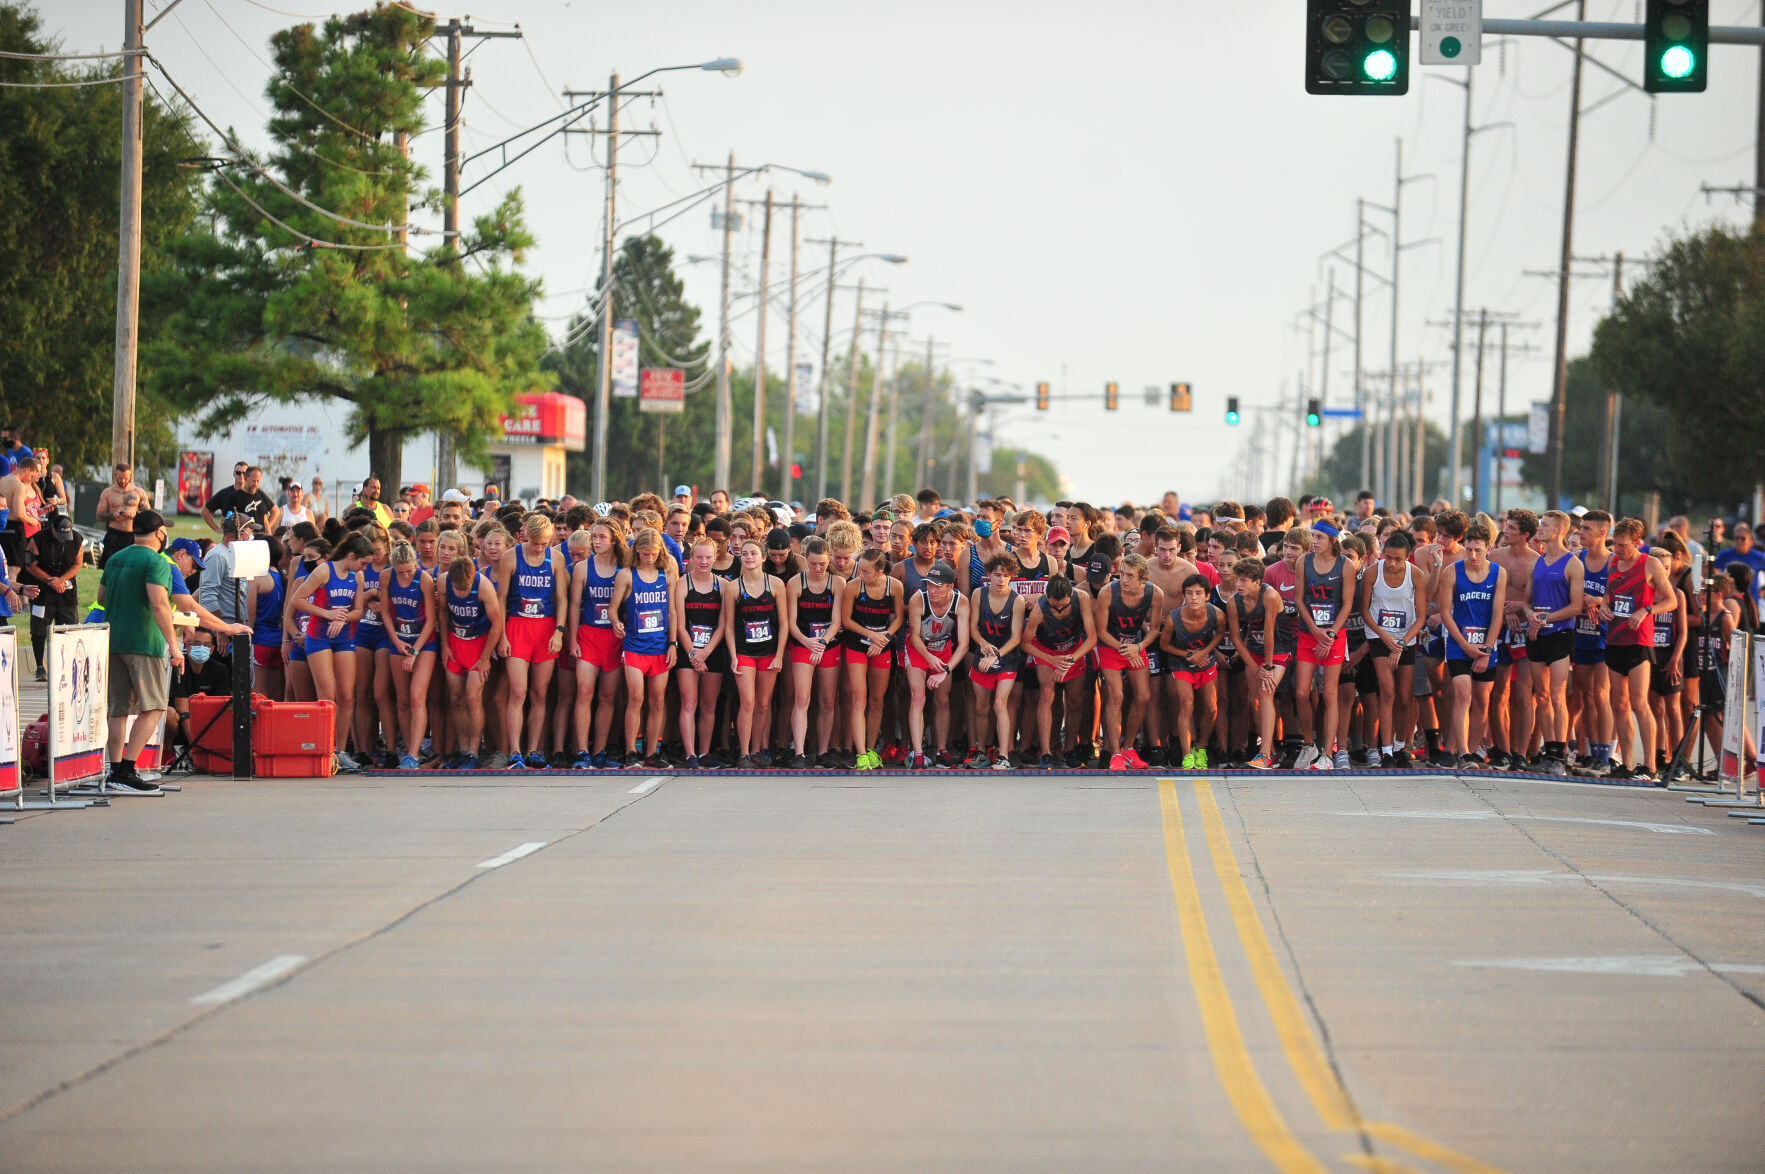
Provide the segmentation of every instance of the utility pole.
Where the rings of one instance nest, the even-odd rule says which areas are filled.
[[[791,259],[787,337],[786,384],[786,402],[783,452],[781,462],[781,500],[788,504],[792,501],[795,487],[793,475],[797,386],[797,305],[800,243],[799,222],[802,205],[794,193],[791,204]]]
[[[837,284],[837,256],[840,245],[862,248],[862,242],[846,241],[834,237],[824,240],[811,240],[812,245],[826,243],[829,247],[828,277],[824,313],[824,324],[819,385],[816,492],[817,499],[826,498],[829,475],[829,420],[831,384],[829,369],[833,303]]]
[[[897,334],[894,349],[894,378],[890,381],[889,404],[889,415],[882,487],[882,497],[891,498],[896,490],[894,479],[897,465],[900,394],[899,378],[901,343]],[[903,313],[896,316],[905,318],[907,314]]]
[[[1615,519],[1619,516],[1619,464],[1622,393],[1614,389],[1608,393],[1608,426],[1606,462],[1608,471],[1607,492],[1607,509]],[[1611,312],[1615,315],[1618,302],[1622,294],[1623,252],[1614,254],[1613,281],[1611,297]]]
[[[1480,311],[1477,344],[1477,353],[1475,369],[1473,447],[1473,467],[1471,511],[1481,510],[1483,495],[1482,472],[1483,468],[1482,453],[1484,443],[1482,419],[1483,366],[1489,313],[1486,307]]]
[[[112,463],[134,465],[140,260],[142,229],[142,191],[144,100],[144,50],[143,0],[124,0],[125,19],[122,93],[121,166],[117,298],[113,392]]]
[[[883,362],[887,325],[891,316],[885,299],[878,323],[876,362],[867,421],[860,492],[857,503],[874,503],[883,381]]]
[[[732,436],[729,354],[730,280],[733,210],[734,156],[732,150],[727,157],[721,271],[721,282],[715,435],[714,481],[716,486],[726,488],[730,485]]]
[[[933,427],[934,379],[933,371],[934,355],[934,339],[928,335],[924,379],[924,399],[917,458],[916,479],[921,489],[931,485],[930,444]]]
[[[849,358],[845,438],[841,483],[841,500],[847,502],[852,502],[852,467],[857,409],[858,369],[864,283],[861,277],[858,282],[854,322]],[[829,279],[831,295],[834,276],[830,271]]]
[[[1463,308],[1465,273],[1466,235],[1468,216],[1468,176],[1472,126],[1472,84],[1474,71],[1468,68],[1464,82],[1464,107],[1454,311],[1454,322],[1448,451],[1450,498],[1455,509],[1460,505],[1460,465],[1461,461],[1460,414]]]
[[[595,501],[607,501],[608,433],[610,429],[611,365],[615,294],[613,283],[615,241],[618,127],[618,75],[614,72],[609,80],[607,156],[604,203],[603,263],[600,287],[600,334],[597,364],[597,388],[594,450],[591,481],[591,495]],[[727,284],[727,255],[725,269]]]
[[[1327,293],[1325,301],[1324,337],[1319,389],[1320,404],[1325,408],[1329,407],[1328,386],[1329,388],[1331,347],[1333,332],[1333,311],[1336,298],[1336,287],[1334,281],[1334,267],[1328,269],[1327,282]],[[1321,419],[1319,427],[1313,431],[1320,436],[1308,442],[1308,465],[1314,469],[1321,463],[1321,436],[1323,429]]]
[[[752,486],[763,493],[765,416],[766,398],[766,328],[768,315],[770,246],[774,192],[769,188],[765,197],[759,289],[757,338],[754,374],[754,391],[752,457]]]
[[[1365,200],[1357,197],[1356,214],[1357,223],[1356,237],[1354,303],[1354,406],[1361,414],[1359,422],[1361,435],[1359,474],[1360,488],[1371,488],[1371,440],[1372,414],[1366,411],[1363,383],[1362,344],[1362,309],[1364,276]]]
[[[1504,321],[1501,325],[1500,346],[1500,370],[1498,388],[1498,404],[1497,415],[1498,423],[1497,454],[1494,493],[1494,512],[1497,517],[1501,517],[1503,502],[1503,481],[1507,428],[1505,416],[1508,366],[1508,346],[1509,324]]]
[[[1548,507],[1556,508],[1562,497],[1564,434],[1566,421],[1567,341],[1572,253],[1583,53],[1581,37],[1574,41],[1574,60],[1572,70],[1570,114],[1567,143],[1565,192],[1561,241],[1550,440],[1552,472]],[[1577,0],[1577,20],[1585,20],[1587,0]]]

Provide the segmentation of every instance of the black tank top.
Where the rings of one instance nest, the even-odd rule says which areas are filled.
[[[873,597],[860,585],[851,609],[851,620],[871,632],[885,632],[895,616],[897,601],[891,591],[881,598]],[[867,639],[847,629],[842,635],[847,647],[859,651],[867,651],[869,646]],[[889,588],[885,582],[885,592]]]
[[[1186,653],[1206,647],[1213,639],[1219,623],[1217,612],[1209,604],[1205,620],[1200,628],[1194,630],[1187,627],[1180,607],[1171,611],[1172,630],[1171,643],[1178,651]],[[1172,667],[1185,671],[1198,671],[1206,668],[1212,661],[1211,656],[1208,661],[1196,666],[1185,659],[1173,660]]]
[[[695,590],[689,577],[683,601],[683,609],[687,635],[695,649],[702,650],[708,646],[717,629],[722,607],[721,583],[713,573],[711,589],[703,592]]]
[[[990,591],[983,589],[979,591],[980,614],[978,624],[982,638],[997,648],[1010,639],[1012,626],[1011,619],[1015,598],[1009,596],[1002,611],[994,612],[990,605]],[[1003,656],[989,672],[1015,672],[1022,662],[1022,650],[1014,648]],[[979,667],[981,656],[978,650],[970,654],[973,667]]]
[[[1262,656],[1266,651],[1265,609],[1262,596],[1263,584],[1257,580],[1255,588],[1256,604],[1254,608],[1247,608],[1243,590],[1236,595],[1235,604],[1237,610],[1239,632],[1247,650],[1255,655]]]
[[[1059,653],[1066,653],[1078,647],[1084,640],[1083,621],[1079,611],[1079,601],[1076,595],[1069,597],[1070,607],[1066,616],[1062,618],[1052,615],[1048,599],[1045,595],[1037,604],[1041,614],[1041,619],[1036,635],[1037,642],[1047,649]]]
[[[745,581],[738,579],[738,596],[735,606],[735,634],[737,656],[757,657],[773,656],[778,649],[779,627],[776,598],[769,585],[770,576],[767,576],[768,586],[760,595],[752,595],[747,592]]]
[[[812,638],[826,638],[832,630],[834,611],[833,577],[828,575],[826,589],[818,593],[809,590],[806,573],[800,573],[799,577],[800,589],[797,606],[798,620],[797,626]]]
[[[1141,603],[1131,607],[1123,602],[1121,581],[1110,584],[1110,601],[1108,607],[1108,630],[1115,639],[1123,643],[1145,644],[1147,637],[1146,623],[1153,599],[1152,587],[1148,585],[1144,588]]]

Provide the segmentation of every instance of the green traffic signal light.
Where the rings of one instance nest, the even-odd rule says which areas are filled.
[[[1696,59],[1690,50],[1680,45],[1674,45],[1662,54],[1660,65],[1661,72],[1664,76],[1675,79],[1682,79],[1691,75],[1695,68]]]
[[[1321,427],[1321,399],[1313,398],[1307,402],[1306,423],[1308,427]]]
[[[1395,55],[1388,50],[1380,49],[1368,54],[1362,61],[1362,73],[1371,80],[1383,82],[1394,76],[1397,66]]]
[[[1314,94],[1405,94],[1408,86],[1412,0],[1307,0],[1307,92]]]
[[[1644,19],[1645,63],[1644,89],[1649,93],[1702,92],[1706,89],[1709,36],[1709,0],[1647,0]]]
[[[1228,397],[1225,416],[1228,426],[1237,426],[1240,422],[1239,397]]]

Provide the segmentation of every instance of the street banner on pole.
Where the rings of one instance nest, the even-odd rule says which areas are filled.
[[[665,368],[643,368],[641,376],[639,411],[651,413],[682,413],[684,409],[684,373],[681,369]]]
[[[1760,702],[1765,696],[1765,641],[1755,641],[1754,648],[1755,679],[1756,683],[1753,702],[1754,706],[1754,718],[1752,728],[1755,739],[1755,746],[1765,746],[1765,705]],[[1762,761],[1757,770],[1755,780],[1755,788],[1765,795],[1765,761]]]
[[[1481,0],[1422,0],[1420,23],[1420,63],[1424,65],[1459,65],[1472,66],[1480,64],[1483,17]]]
[[[51,627],[48,645],[48,673],[51,699],[49,709],[49,775],[51,788],[104,774],[108,731],[108,624],[87,624]]]
[[[813,379],[814,368],[812,363],[802,362],[796,364],[795,395],[797,414],[807,416],[816,415],[819,410],[819,394]]]
[[[612,335],[612,353],[610,365],[611,395],[616,398],[636,398],[638,394],[639,368],[639,337],[635,320],[623,319],[614,321]]]
[[[1527,427],[1526,444],[1527,450],[1533,454],[1544,454],[1549,450],[1550,415],[1551,405],[1548,401],[1534,402],[1530,405]]]

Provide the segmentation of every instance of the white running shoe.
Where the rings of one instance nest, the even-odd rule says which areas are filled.
[[[1294,769],[1299,770],[1312,769],[1314,763],[1318,761],[1320,756],[1316,746],[1307,743],[1301,749],[1296,759]]]

